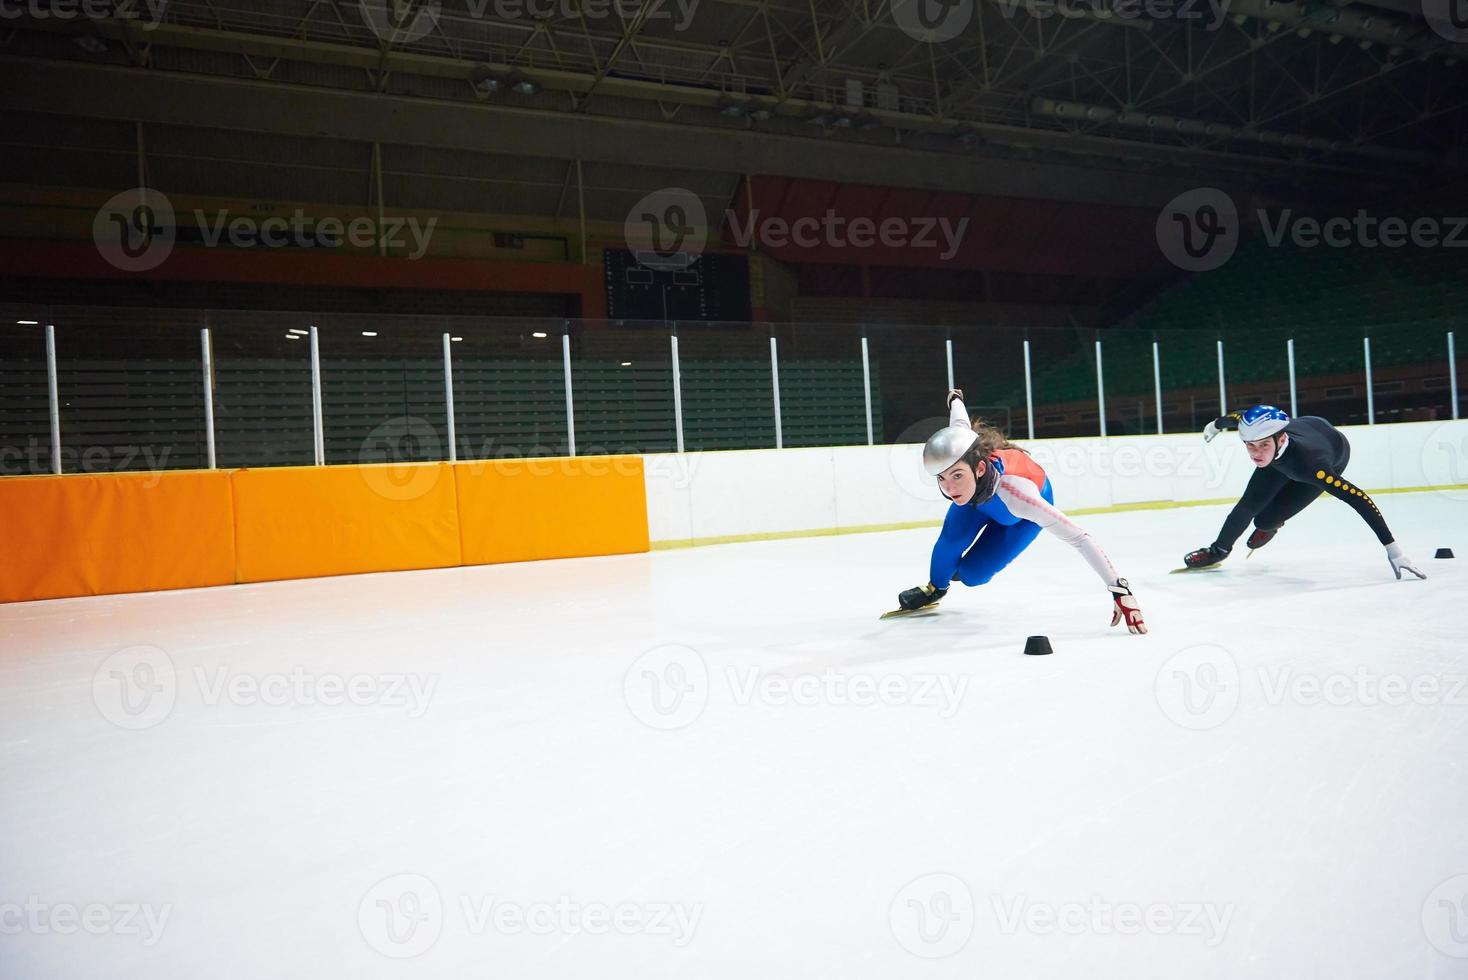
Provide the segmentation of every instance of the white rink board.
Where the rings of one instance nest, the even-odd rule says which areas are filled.
[[[866,527],[941,521],[945,503],[921,467],[919,445],[649,455],[646,459],[650,536],[654,543]],[[1196,433],[1156,436],[1128,436],[1019,441],[1049,473],[1058,507],[1075,511],[1152,503],[1220,500],[1239,497],[1253,469],[1235,433],[1225,433],[1208,445]],[[1357,485],[1372,490],[1468,485],[1468,421],[1343,427],[1353,449],[1346,475]]]

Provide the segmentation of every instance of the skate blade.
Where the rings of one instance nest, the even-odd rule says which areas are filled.
[[[1215,564],[1216,565],[1205,566],[1198,568],[1184,567],[1172,570],[1169,574],[1222,571],[1221,565]]]
[[[878,619],[883,620],[935,614],[939,611],[936,604],[913,610],[897,609],[882,614]]]

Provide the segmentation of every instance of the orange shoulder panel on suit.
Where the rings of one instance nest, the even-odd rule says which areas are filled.
[[[1023,477],[1032,480],[1038,488],[1043,489],[1047,478],[1044,469],[1026,453],[1017,449],[1003,449],[996,453],[1002,462],[1005,474]]]

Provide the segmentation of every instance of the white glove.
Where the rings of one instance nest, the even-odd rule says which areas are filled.
[[[1216,419],[1208,422],[1203,431],[1203,436],[1205,443],[1209,443],[1218,435],[1221,430],[1216,426]]]
[[[1405,555],[1401,547],[1397,542],[1394,541],[1386,547],[1387,556],[1397,579],[1401,580],[1403,571],[1409,572],[1419,579],[1426,579],[1426,575],[1416,567],[1410,558]]]
[[[1129,583],[1124,579],[1117,579],[1115,584],[1108,587],[1113,596],[1114,606],[1111,626],[1115,627],[1124,620],[1131,634],[1146,634],[1148,631],[1138,604],[1129,587]]]
[[[955,399],[962,401],[964,397],[963,390],[955,388],[949,390],[947,397],[947,402],[950,407]]]

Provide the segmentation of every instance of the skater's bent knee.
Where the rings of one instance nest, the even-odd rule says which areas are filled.
[[[959,568],[958,580],[967,586],[977,586],[985,584],[990,581],[998,569],[984,567],[980,568]]]

